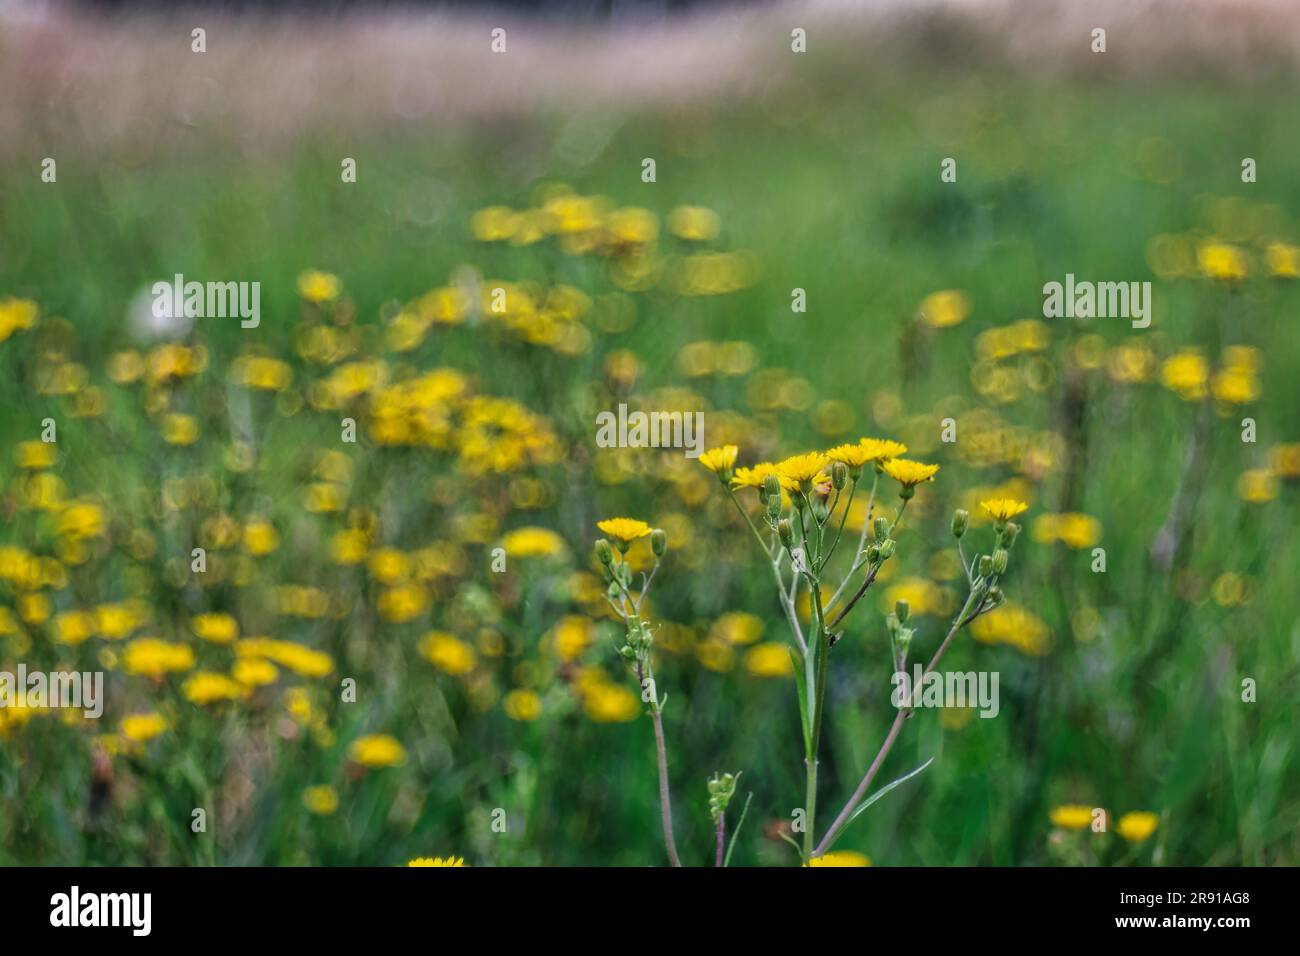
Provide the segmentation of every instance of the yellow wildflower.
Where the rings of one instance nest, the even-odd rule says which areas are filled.
[[[353,742],[349,749],[349,756],[356,763],[369,768],[380,768],[396,766],[406,762],[406,752],[400,742],[390,735],[378,734],[361,737]]]
[[[1140,843],[1149,838],[1157,828],[1160,818],[1154,813],[1143,811],[1133,811],[1124,814],[1116,823],[1116,831],[1122,838],[1131,843]]]

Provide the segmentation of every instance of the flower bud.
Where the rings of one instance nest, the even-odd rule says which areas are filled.
[[[787,549],[792,548],[794,542],[792,526],[789,518],[781,518],[777,524],[777,530],[780,541]]]
[[[1006,572],[1009,557],[1008,553],[1005,549],[999,548],[994,551],[991,562],[993,572],[1000,575]]]
[[[889,523],[887,519],[882,516],[875,518],[873,526],[874,534],[874,540],[879,543],[885,540],[889,534]]]
[[[908,621],[910,612],[910,607],[909,602],[905,599],[900,599],[896,601],[895,612],[900,623]]]
[[[1004,600],[1004,594],[1002,590],[999,586],[995,585],[989,589],[987,597],[995,606],[1002,604]]]
[[[847,483],[849,475],[847,466],[842,462],[836,461],[833,466],[831,475],[833,487],[837,490],[843,489]]]
[[[780,516],[783,506],[782,500],[780,494],[769,496],[766,500],[766,512],[770,520],[775,520]]]
[[[896,546],[896,541],[891,538],[887,538],[879,545],[879,555],[882,560],[887,560],[894,554]]]
[[[978,562],[978,572],[980,577],[988,577],[992,571],[992,558],[988,555],[981,555]]]
[[[1017,538],[1021,530],[1021,526],[1014,522],[1008,522],[1005,527],[1003,533],[1003,542],[1005,547],[1010,548]]]
[[[598,539],[595,544],[595,552],[601,564],[608,568],[613,563],[613,549],[607,540],[603,539]]]
[[[781,489],[780,482],[777,476],[773,474],[769,474],[764,478],[763,485],[763,495],[768,498],[775,497],[780,501]]]
[[[874,564],[880,561],[881,557],[879,545],[871,544],[866,550],[867,557],[869,563]]]
[[[959,539],[965,534],[969,523],[969,513],[963,509],[957,509],[953,515],[951,525],[952,534]]]
[[[668,544],[666,533],[661,529],[655,528],[651,534],[651,545],[653,553],[657,557],[661,557],[666,553]]]

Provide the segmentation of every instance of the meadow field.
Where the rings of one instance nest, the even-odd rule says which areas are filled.
[[[160,117],[143,140],[94,147],[27,98],[28,135],[7,136],[0,174],[0,670],[103,672],[104,712],[0,706],[0,864],[401,865],[420,858],[461,858],[468,866],[665,865],[654,724],[661,717],[677,849],[684,865],[714,865],[709,778],[740,773],[726,818],[734,866],[799,865],[809,854],[797,823],[809,805],[801,654],[760,546],[781,554],[780,529],[766,523],[762,464],[841,449],[782,470],[774,513],[795,523],[823,508],[840,549],[824,568],[832,592],[862,552],[895,542],[824,662],[816,841],[858,783],[896,719],[889,683],[904,626],[915,658],[929,660],[965,606],[970,563],[1006,533],[982,502],[1025,503],[999,598],[951,642],[944,668],[999,674],[1000,708],[987,720],[973,707],[916,710],[884,758],[872,790],[926,765],[843,828],[831,861],[877,865],[1294,865],[1300,852],[1300,773],[1295,762],[1300,542],[1300,147],[1294,62],[1048,70],[1002,58],[938,22],[867,63],[842,45],[792,66],[788,24],[770,42],[783,79],[746,96],[723,91],[675,105],[589,103],[367,127],[323,124],[254,152],[224,134],[239,112],[230,107],[197,132]],[[641,609],[658,698],[648,706],[624,653],[631,626],[594,545],[617,516],[664,531],[664,554],[636,534],[623,560],[633,573],[658,568]],[[705,449],[737,448],[698,461],[677,448],[601,448],[596,416],[618,408],[703,414]],[[150,289],[180,273],[188,280],[260,282],[260,323],[155,314]],[[1044,317],[1044,285],[1067,279],[1151,283],[1151,321]],[[902,458],[940,466],[905,502],[887,464]],[[819,634],[822,606],[803,583],[786,592],[802,631]],[[905,446],[850,469],[863,437]],[[957,508],[970,514],[961,558],[950,526]]]

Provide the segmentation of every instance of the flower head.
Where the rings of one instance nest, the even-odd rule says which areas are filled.
[[[726,445],[705,451],[698,459],[700,464],[717,475],[724,481],[730,478],[738,453],[738,447],[734,445]]]
[[[597,523],[597,527],[607,536],[618,544],[620,548],[625,550],[630,543],[636,540],[649,535],[653,529],[647,524],[640,520],[620,517],[603,520]]]
[[[403,763],[406,758],[406,753],[400,742],[390,735],[378,734],[365,736],[354,741],[349,750],[349,755],[353,761],[366,767],[375,768],[391,767]]]
[[[830,460],[827,455],[819,452],[812,452],[789,457],[775,465],[778,478],[785,478],[793,482],[800,483],[812,481],[830,465]]]
[[[1158,826],[1159,818],[1155,813],[1144,811],[1134,811],[1125,814],[1119,819],[1116,825],[1116,831],[1122,838],[1131,843],[1137,843],[1142,842],[1149,838]]]
[[[1051,821],[1055,826],[1069,830],[1077,830],[1085,828],[1091,824],[1093,817],[1092,808],[1082,805],[1062,805],[1053,809],[1050,814]]]
[[[867,461],[882,461],[898,457],[906,453],[908,449],[906,445],[892,440],[867,437],[860,439],[859,443],[867,452]]]
[[[993,518],[999,522],[1005,522],[1027,510],[1029,506],[1025,503],[1011,498],[1000,498],[981,501],[981,507]]]
[[[885,474],[899,482],[905,490],[910,490],[918,484],[932,480],[940,466],[936,464],[928,464],[900,458],[888,459],[882,466]]]
[[[464,867],[467,865],[462,857],[418,857],[410,860],[406,865],[408,867]]]

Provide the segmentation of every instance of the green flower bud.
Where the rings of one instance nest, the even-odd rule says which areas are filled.
[[[873,564],[878,563],[881,559],[881,551],[878,545],[872,544],[867,548],[866,552],[869,564]]]
[[[608,541],[604,539],[598,539],[595,544],[595,552],[601,564],[608,568],[612,564],[614,557],[612,548]]]
[[[661,557],[666,553],[668,544],[666,533],[661,529],[655,528],[651,534],[651,545],[653,553],[657,557]]]
[[[793,547],[794,541],[792,526],[789,518],[781,518],[777,524],[777,530],[779,538],[782,544],[788,549]]]
[[[780,516],[783,506],[781,496],[777,494],[766,499],[766,512],[770,520],[775,520]]]
[[[887,560],[894,554],[896,546],[896,541],[891,538],[887,538],[879,545],[879,555],[881,560]]]
[[[777,476],[773,474],[768,474],[764,479],[762,490],[765,497],[769,498],[775,497],[780,501],[781,489],[779,480]]]
[[[1014,522],[1008,522],[1003,531],[1003,542],[1005,547],[1010,548],[1017,538],[1021,530],[1021,526]]]
[[[905,599],[900,599],[896,601],[895,612],[900,623],[908,621],[910,612],[910,607],[909,602]]]
[[[843,489],[847,483],[849,475],[847,466],[842,462],[836,461],[833,466],[831,475],[833,487],[837,490]]]
[[[992,571],[992,558],[988,555],[981,555],[978,562],[978,572],[980,577],[988,577]]]
[[[991,564],[993,572],[1000,575],[1005,573],[1008,564],[1009,554],[1005,549],[999,548],[993,552]]]
[[[999,586],[995,585],[988,590],[988,599],[996,606],[1002,604],[1005,598],[1003,591]]]
[[[883,541],[889,536],[889,523],[887,519],[882,516],[876,518],[873,525],[874,535],[874,540],[878,543]]]
[[[969,513],[963,509],[957,509],[953,515],[951,525],[952,534],[959,539],[965,534],[969,523]]]

